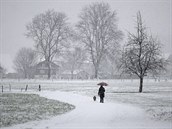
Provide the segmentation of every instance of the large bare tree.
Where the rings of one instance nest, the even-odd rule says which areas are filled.
[[[34,73],[33,74],[34,70],[34,67],[37,61],[37,56],[35,52],[35,51],[30,48],[21,48],[18,52],[14,60],[14,67],[17,72],[23,75],[24,78],[30,78],[32,77]]]
[[[118,30],[117,25],[117,20],[116,13],[115,11],[111,11],[110,6],[106,3],[94,3],[90,5],[89,5],[84,8],[83,9],[79,17],[81,19],[80,20],[77,25],[77,28],[79,32],[79,37],[80,39],[85,45],[90,54],[91,61],[92,61],[94,66],[95,72],[95,78],[98,78],[98,73],[100,68],[100,64],[102,60],[104,55],[111,49],[116,49],[115,44],[118,44],[119,42],[122,38],[122,32]]]
[[[146,28],[142,21],[141,13],[139,12],[137,13],[136,28],[136,34],[129,33],[128,37],[128,41],[124,47],[123,54],[122,52],[121,67],[123,72],[126,73],[133,75],[137,75],[139,77],[140,81],[139,92],[142,92],[143,86],[143,80],[144,78],[148,73],[157,74],[162,70],[164,69],[165,61],[162,56],[161,47],[161,46],[160,42],[156,39],[154,38],[146,32]]]
[[[51,69],[50,62],[53,61],[54,57],[61,52],[59,51],[61,50],[66,46],[66,42],[69,36],[70,28],[69,30],[69,25],[67,22],[67,18],[65,14],[56,12],[53,10],[49,10],[44,13],[42,13],[38,15],[33,18],[31,23],[30,23],[26,26],[27,30],[27,36],[31,38],[35,41],[37,51],[39,52],[48,63],[48,80],[51,76]]]

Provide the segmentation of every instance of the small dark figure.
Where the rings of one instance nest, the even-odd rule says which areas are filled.
[[[96,101],[96,96],[93,96],[93,100]]]
[[[102,86],[100,86],[98,93],[98,94],[100,97],[100,103],[104,103],[104,98],[105,94],[104,96],[105,88]]]

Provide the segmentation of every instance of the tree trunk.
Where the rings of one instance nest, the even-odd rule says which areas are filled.
[[[95,66],[95,73],[94,78],[97,79],[98,77],[98,67]]]
[[[74,76],[73,78],[73,72],[75,71],[71,71],[71,78],[73,81]]]
[[[139,92],[141,93],[143,89],[143,77],[140,77],[140,83]]]
[[[50,61],[48,61],[48,79],[50,79],[51,75],[51,70],[50,65]]]
[[[28,72],[24,71],[24,79],[27,79],[27,73]]]

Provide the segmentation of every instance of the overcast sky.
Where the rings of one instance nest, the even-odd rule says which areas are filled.
[[[23,33],[26,33],[26,24],[31,21],[34,16],[41,13],[45,12],[49,9],[53,9],[58,12],[64,12],[68,17],[70,23],[75,24],[78,20],[78,16],[84,6],[96,1],[96,0],[0,0],[0,63],[6,68],[8,72],[13,72],[13,61],[18,50],[23,47],[29,47],[33,48],[34,44],[32,40],[25,37]],[[107,0],[101,1],[109,3],[112,10],[116,10],[118,19],[118,24],[119,28],[126,34],[127,30],[128,31],[134,32],[134,22],[136,18],[136,14],[140,9],[145,24],[148,28],[148,32],[151,32],[153,35],[158,37],[161,42],[164,46],[163,50],[165,54],[166,53],[172,53],[172,38],[171,40],[172,34],[172,0]],[[122,41],[126,43],[126,40]]]

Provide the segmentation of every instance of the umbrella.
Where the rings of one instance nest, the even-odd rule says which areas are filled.
[[[104,82],[101,82],[96,85],[104,86],[107,86],[108,84]]]

